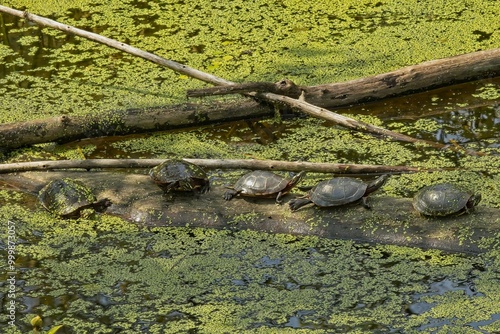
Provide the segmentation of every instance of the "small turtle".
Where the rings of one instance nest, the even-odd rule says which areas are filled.
[[[82,211],[86,209],[93,209],[98,212],[103,212],[113,203],[107,198],[97,200],[95,196],[89,188],[81,182],[69,178],[55,179],[49,183],[39,191],[38,199],[43,207],[50,212],[63,218],[76,218],[80,217]]]
[[[291,210],[294,211],[311,202],[320,207],[328,207],[344,205],[361,201],[366,208],[371,208],[367,203],[367,196],[381,187],[390,176],[386,174],[379,177],[370,183],[366,183],[357,179],[346,177],[339,177],[319,182],[316,186],[309,191],[305,196],[290,200],[289,205]]]
[[[471,194],[449,183],[441,183],[421,188],[413,198],[413,207],[420,213],[427,216],[436,216],[459,215],[464,213],[468,213],[481,201],[481,194]]]
[[[197,191],[201,193],[205,193],[209,191],[210,187],[208,178],[204,170],[200,167],[192,163],[178,159],[170,159],[151,169],[149,173],[152,180],[161,188],[167,192],[172,191]]]
[[[281,204],[281,198],[287,193],[301,180],[305,173],[306,172],[301,172],[293,177],[292,179],[286,179],[272,172],[259,170],[260,171],[253,171],[244,175],[237,181],[235,185],[224,193],[224,199],[229,201],[234,197],[238,195],[250,197],[276,197],[276,202]]]

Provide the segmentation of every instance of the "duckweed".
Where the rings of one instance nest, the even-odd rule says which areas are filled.
[[[32,330],[30,322],[36,314],[45,319],[44,331],[63,323],[75,332],[102,333],[171,333],[195,331],[206,332],[300,333],[353,332],[499,332],[500,296],[500,234],[482,241],[491,251],[476,257],[388,245],[365,245],[353,242],[245,231],[238,232],[183,228],[144,228],[104,214],[92,219],[62,220],[24,202],[25,195],[5,190],[0,192],[0,221],[16,223],[18,284],[16,288],[18,310],[15,327],[7,326],[7,333],[25,333]],[[285,76],[301,85],[337,82],[377,74],[429,60],[500,46],[500,36],[492,30],[499,14],[497,3],[477,0],[427,3],[416,1],[344,1],[332,3],[295,1],[239,1],[224,2],[190,1],[174,3],[81,0],[33,1],[6,0],[4,4],[102,34],[230,80],[239,81],[275,81]],[[60,115],[84,115],[131,108],[146,108],[185,102],[185,89],[204,87],[198,81],[103,46],[47,28],[39,28],[3,14],[1,22],[11,45],[0,45],[0,93],[2,97],[0,119],[2,123]],[[422,186],[436,182],[453,182],[483,194],[481,205],[500,207],[500,161],[497,156],[467,157],[422,146],[377,139],[309,120],[285,121],[286,130],[267,145],[243,140],[244,132],[226,141],[206,135],[202,129],[119,141],[113,147],[133,156],[227,158],[248,157],[307,161],[391,164],[463,168],[435,173],[414,173],[391,178],[380,194],[409,197]],[[47,144],[16,151],[7,156],[14,161],[45,158],[80,158],[99,150],[95,145],[52,150]],[[404,123],[392,123],[394,129],[409,134],[432,132],[440,125],[426,118],[409,127]],[[486,100],[498,98],[498,86],[485,84],[475,95]],[[488,153],[497,153],[494,139],[487,148],[469,145]],[[365,225],[366,229],[382,228],[376,217]],[[384,125],[380,118],[356,116],[367,122]],[[311,228],[325,224],[314,216],[308,220]],[[233,222],[252,220],[252,215],[240,215]],[[471,232],[466,228],[461,234],[465,240]],[[0,232],[1,240],[7,240],[5,229]],[[6,262],[1,261],[0,268],[7,273]],[[9,321],[2,312],[0,323]],[[440,104],[438,97],[430,102]],[[5,241],[0,246],[5,253]]]

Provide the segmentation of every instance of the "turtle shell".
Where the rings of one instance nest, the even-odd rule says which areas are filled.
[[[68,178],[54,180],[49,183],[43,188],[39,192],[38,198],[43,207],[51,213],[64,217],[69,217],[73,215],[79,215],[79,210],[92,206],[98,202],[92,191],[86,186],[82,182]]]
[[[361,199],[365,194],[367,188],[367,184],[357,179],[345,177],[339,177],[332,179],[323,181],[317,184],[309,193],[310,200],[319,207],[326,207],[337,206],[355,202]]]
[[[234,186],[234,190],[244,196],[264,196],[272,196],[278,193],[287,187],[290,181],[278,175],[268,171],[253,171],[246,174],[239,179]]]
[[[441,183],[425,187],[418,191],[414,198],[413,203],[414,208],[419,212],[425,215],[434,216],[444,216],[459,213],[466,210],[469,201],[473,195],[449,183]],[[480,200],[476,200],[471,206],[475,205]]]
[[[204,170],[200,167],[192,163],[183,160],[175,159],[170,159],[151,169],[149,173],[152,180],[162,188],[168,191],[172,190],[181,191],[187,191],[198,190],[203,193],[209,191],[209,180]]]

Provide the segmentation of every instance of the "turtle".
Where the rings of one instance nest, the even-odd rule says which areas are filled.
[[[290,200],[289,205],[291,210],[294,211],[307,204],[312,203],[320,207],[329,207],[345,205],[347,204],[361,202],[365,208],[370,208],[367,202],[367,196],[381,187],[389,177],[388,173],[379,177],[370,183],[366,183],[358,179],[347,177],[339,177],[323,181],[320,182],[305,195],[301,197]]]
[[[83,210],[88,209],[93,209],[98,212],[103,212],[113,203],[107,198],[98,200],[91,190],[82,182],[69,178],[62,178],[51,181],[40,190],[38,196],[39,201],[45,209],[55,215],[65,218],[76,218],[80,217]]]
[[[413,207],[421,214],[425,216],[438,216],[459,215],[465,213],[469,213],[481,200],[481,193],[473,194],[463,190],[450,183],[440,183],[424,187],[419,190],[414,197],[413,202]]]
[[[208,192],[210,188],[210,184],[207,175],[203,169],[197,165],[181,159],[170,159],[151,169],[149,173],[152,180],[161,188],[166,192],[175,191],[190,191],[202,193]]]
[[[276,197],[276,203],[282,203],[281,198],[293,188],[302,178],[305,174],[305,172],[300,172],[290,179],[283,178],[283,177],[269,171],[257,170],[248,173],[242,176],[235,184],[232,188],[228,187],[229,190],[226,191],[223,196],[225,200],[229,201],[234,197],[238,195],[250,197]]]

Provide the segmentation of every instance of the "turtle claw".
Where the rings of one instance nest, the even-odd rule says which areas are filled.
[[[237,193],[235,191],[229,190],[227,191],[223,194],[223,198],[227,201],[230,201]]]
[[[362,200],[362,204],[365,209],[371,210],[372,208],[372,206],[368,204],[367,199],[367,197],[363,197]]]

